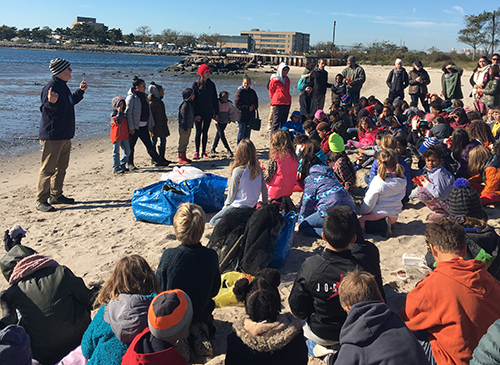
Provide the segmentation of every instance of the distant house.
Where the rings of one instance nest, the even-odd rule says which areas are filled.
[[[78,16],[74,21],[71,26],[70,28],[73,29],[76,24],[88,24],[93,27],[98,29],[103,27],[104,25],[104,23],[98,23],[96,22],[96,18],[84,17],[82,17]]]

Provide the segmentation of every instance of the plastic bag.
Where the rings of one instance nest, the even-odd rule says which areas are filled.
[[[220,308],[231,305],[234,305],[238,303],[233,292],[233,288],[235,284],[239,279],[246,278],[251,282],[254,278],[252,275],[234,271],[230,271],[221,275],[221,287],[217,295],[213,299],[217,307]]]
[[[167,173],[162,174],[161,181],[165,181],[170,180],[175,183],[180,183],[187,180],[195,179],[205,177],[207,174],[202,170],[195,167],[189,166],[177,167],[176,165],[173,170]]]
[[[297,212],[289,211],[285,216],[286,224],[282,230],[280,234],[279,241],[274,250],[274,256],[272,260],[267,267],[271,268],[280,269],[283,267],[290,252],[293,241],[295,229],[295,226],[298,216]]]
[[[194,203],[200,205],[205,212],[210,212],[219,211],[224,206],[224,193],[226,189],[228,178],[222,177],[210,173],[206,173],[204,177],[184,181],[178,184],[190,190],[194,195]]]
[[[193,192],[184,186],[176,184],[171,181],[161,181],[154,184],[135,191],[132,200],[132,207],[136,220],[168,225],[172,225],[174,217],[179,205],[186,202],[194,203],[194,196]]]

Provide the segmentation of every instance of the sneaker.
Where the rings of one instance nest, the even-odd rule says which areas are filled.
[[[36,207],[37,210],[44,212],[53,212],[57,210],[51,205],[47,202],[37,202]]]
[[[198,152],[195,152],[194,156],[193,154],[193,159],[199,159],[200,157]]]
[[[387,217],[386,216],[385,221],[387,225],[387,230],[385,235],[384,236],[385,238],[389,238],[392,234],[392,225],[391,221],[389,217]]]
[[[210,152],[210,154],[213,154],[211,155],[217,154],[217,152],[213,147]]]
[[[125,172],[125,171],[119,168],[120,169],[114,169],[113,172],[115,174],[124,174]]]
[[[121,165],[120,168],[122,171],[126,172],[130,171],[125,164],[123,165]]]
[[[66,197],[63,195],[62,195],[57,198],[51,197],[49,197],[48,202],[49,205],[58,204],[73,204],[75,203],[75,199]]]
[[[208,154],[204,152],[202,154],[202,158],[209,158]]]
[[[134,171],[139,169],[133,164],[128,164],[128,170],[130,171]]]
[[[227,153],[230,158],[233,158],[234,156],[233,152],[231,150],[227,150]]]

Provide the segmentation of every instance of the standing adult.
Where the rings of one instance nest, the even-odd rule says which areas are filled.
[[[289,71],[289,66],[283,61],[278,67],[277,73],[271,76],[269,84],[269,96],[271,100],[271,104],[273,111],[273,119],[271,129],[271,134],[282,127],[282,126],[287,120],[291,104],[290,85],[290,80],[287,75]]]
[[[342,75],[345,80],[347,93],[350,97],[353,104],[358,103],[360,96],[360,92],[363,85],[366,80],[366,77],[364,69],[356,63],[356,58],[353,56],[349,56],[347,59],[347,67],[342,71]]]
[[[442,95],[444,99],[453,101],[454,100],[462,99],[463,95],[461,87],[461,77],[463,73],[463,69],[455,65],[453,61],[449,61],[444,64],[442,69],[443,73],[441,80],[442,84]]]
[[[144,80],[134,76],[133,81],[133,87],[129,89],[126,99],[126,107],[125,112],[129,130],[129,135],[130,153],[128,163],[128,170],[133,171],[138,168],[134,165],[134,152],[136,141],[140,138],[145,147],[155,166],[168,166],[168,162],[159,156],[154,148],[149,135],[149,131],[152,131],[155,124],[149,103],[146,94],[146,85]]]
[[[403,66],[403,63],[401,59],[396,59],[395,64],[395,68],[391,70],[386,81],[386,83],[389,88],[389,98],[393,101],[398,97],[402,100],[404,100],[404,90],[409,84],[409,78],[407,73]]]
[[[81,101],[88,86],[83,77],[78,90],[72,94],[66,83],[71,79],[72,70],[68,61],[58,57],[50,62],[49,67],[53,75],[52,79],[43,87],[41,94],[41,105],[40,109],[42,114],[39,131],[39,138],[42,150],[41,166],[38,181],[36,204],[36,209],[45,212],[56,211],[52,204],[74,204],[74,199],[63,196],[63,184],[70,157],[71,141],[75,133],[75,116],[74,105]]]
[[[419,99],[426,113],[430,113],[429,105],[426,99],[426,95],[428,91],[427,85],[431,84],[430,83],[430,78],[421,61],[419,60],[414,62],[413,69],[409,73],[409,92],[412,102],[418,103]]]
[[[481,99],[482,95],[477,90],[484,88],[488,81],[488,70],[490,67],[490,63],[486,56],[479,57],[478,63],[474,70],[469,80],[470,83],[473,88],[471,95],[474,100],[474,105],[477,111],[479,111],[482,115],[486,114],[486,108],[484,104]]]
[[[494,65],[500,65],[500,55],[497,53],[496,53],[492,55],[491,64]]]
[[[164,89],[162,85],[152,82],[148,89],[149,93],[148,98],[153,118],[155,122],[152,133],[152,144],[154,149],[156,150],[156,144],[159,139],[159,144],[157,152],[162,159],[165,159],[166,139],[170,134],[168,126],[168,118],[166,115],[165,105],[162,100],[164,96]]]
[[[219,107],[216,87],[210,78],[211,70],[209,66],[205,64],[201,64],[198,68],[199,80],[194,82],[192,88],[195,94],[194,104],[195,114],[195,126],[196,130],[195,137],[195,150],[194,159],[199,159],[200,141],[201,138],[201,148],[202,152],[201,156],[204,158],[210,158],[206,152],[206,148],[208,140],[208,132],[210,125],[212,119],[218,121]]]
[[[250,119],[255,116],[255,112],[258,108],[258,98],[256,93],[251,87],[251,78],[245,75],[242,81],[242,85],[238,89],[235,96],[234,100],[236,108],[240,111],[238,121],[239,129],[237,137],[237,143],[239,144],[241,140],[246,139],[250,139],[251,129],[248,123],[249,123]]]
[[[323,110],[325,101],[326,89],[332,86],[332,84],[328,83],[328,73],[325,69],[325,63],[324,59],[319,59],[317,65],[310,74],[309,78],[309,82],[311,83],[313,88],[316,107],[316,110]]]

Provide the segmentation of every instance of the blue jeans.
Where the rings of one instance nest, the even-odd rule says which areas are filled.
[[[320,212],[315,212],[307,217],[300,223],[299,228],[299,232],[307,236],[316,237],[322,238],[323,229],[322,229],[324,217],[321,217]]]
[[[125,166],[125,165],[128,161],[128,160],[130,153],[130,148],[129,141],[127,140],[123,140],[121,141],[117,141],[113,143],[113,168],[114,170],[118,170],[121,166]],[[123,152],[121,159],[120,158],[120,147],[122,148]]]
[[[221,220],[224,215],[229,213],[232,210],[238,208],[235,208],[230,205],[226,206],[224,206],[217,214],[212,217],[209,223],[211,227],[213,227]]]
[[[242,123],[238,122],[239,130],[238,129],[237,143],[239,144],[240,141],[244,139],[250,139],[251,129],[247,123]]]

